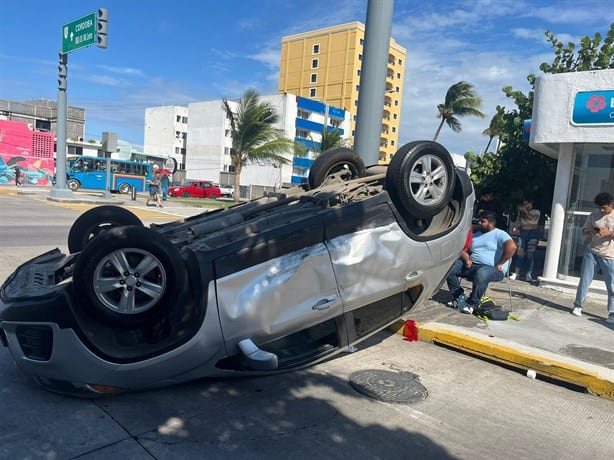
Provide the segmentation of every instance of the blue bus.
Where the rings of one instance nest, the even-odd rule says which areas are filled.
[[[106,159],[92,156],[69,156],[67,159],[66,176],[67,174],[66,185],[73,192],[81,188],[90,189],[105,190],[107,180]],[[149,163],[124,160],[110,159],[110,191],[126,194],[131,192],[131,188],[135,187],[137,192],[145,191],[148,187],[148,181],[153,177],[153,165]]]

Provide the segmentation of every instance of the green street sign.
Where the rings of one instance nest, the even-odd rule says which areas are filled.
[[[96,40],[96,13],[91,13],[64,25],[62,29],[62,53],[68,53],[76,50],[85,47],[95,44]]]

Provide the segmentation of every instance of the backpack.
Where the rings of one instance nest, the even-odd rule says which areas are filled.
[[[480,301],[480,303],[474,308],[473,315],[480,317],[484,317],[491,320],[508,320],[508,312],[501,307],[497,306],[495,302],[490,297],[484,296]]]

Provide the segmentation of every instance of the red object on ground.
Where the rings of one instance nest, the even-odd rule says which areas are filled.
[[[412,320],[406,320],[404,325],[403,332],[404,339],[402,340],[409,341],[418,341],[418,330],[417,323]]]

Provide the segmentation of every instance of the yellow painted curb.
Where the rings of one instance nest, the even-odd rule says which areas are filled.
[[[570,358],[566,360],[558,359],[558,355],[540,349],[519,345],[513,347],[506,344],[504,340],[493,338],[482,338],[459,331],[457,327],[434,323],[418,324],[418,337],[420,341],[435,343],[456,349],[510,366],[526,370],[533,369],[537,374],[583,387],[590,393],[614,401],[614,372],[607,376],[609,369],[600,369],[589,363],[584,364],[580,361]],[[399,334],[403,333],[404,320],[390,326],[391,331]]]

